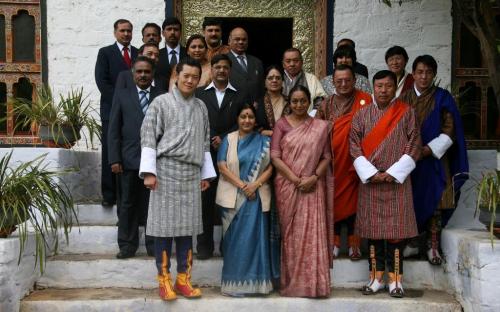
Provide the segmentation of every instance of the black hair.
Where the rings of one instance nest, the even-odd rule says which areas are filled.
[[[203,31],[207,26],[217,26],[222,27],[222,21],[219,19],[215,18],[205,17],[203,23],[202,22],[202,27]]]
[[[347,46],[342,46],[337,48],[334,53],[333,56],[333,62],[336,66],[337,62],[337,59],[343,57],[347,57],[352,59],[352,63],[355,64],[357,59],[356,57],[356,53],[353,47],[349,46],[345,45]]]
[[[135,60],[132,68],[135,68],[135,64],[139,63],[140,62],[146,62],[151,65],[153,72],[155,69],[155,65],[153,61],[149,58],[145,56],[139,55]]]
[[[350,72],[352,74],[353,78],[356,76],[354,71],[352,67],[346,64],[341,64],[339,65],[334,67],[332,75],[333,76],[335,75],[336,71],[342,71],[346,70]]]
[[[291,89],[288,96],[289,100],[291,100],[292,94],[295,92],[300,91],[304,92],[306,96],[308,101],[310,102],[311,100],[311,96],[310,92],[307,87],[303,86],[299,84],[298,84],[291,88]]]
[[[345,42],[347,42],[349,46],[351,46],[354,50],[355,48],[355,43],[352,39],[346,38],[342,38],[344,39],[339,40],[337,44],[337,47],[344,46],[340,43]]]
[[[399,46],[393,46],[386,51],[385,56],[385,61],[387,64],[388,59],[393,56],[396,55],[402,55],[404,58],[407,63],[409,58],[407,52],[403,47]]]
[[[254,105],[249,103],[244,103],[246,104],[241,105],[238,110],[237,113],[237,121],[239,117],[239,116],[243,110],[248,109],[252,110],[255,118],[257,115],[256,109]]]
[[[303,59],[301,51],[298,48],[292,47],[287,49],[283,52],[283,56],[282,59],[284,59],[284,55],[289,52],[298,52],[301,62]]]
[[[187,50],[192,42],[192,41],[197,40],[201,40],[205,46],[206,49],[207,47],[207,45],[204,36],[203,36],[199,34],[192,34],[187,40],[186,44],[186,48]]]
[[[222,60],[228,61],[230,67],[232,67],[232,62],[228,55],[224,54],[220,54],[213,56],[211,60],[211,66],[212,66]]]
[[[167,17],[162,24],[162,30],[165,30],[166,27],[172,25],[179,25],[179,26],[182,31],[182,25],[180,21],[177,17]]]
[[[158,44],[150,42],[144,44],[139,48],[138,53],[140,55],[142,55],[145,48],[148,47],[155,47],[159,49]]]
[[[266,78],[270,71],[274,69],[278,71],[282,79],[283,79],[283,71],[281,67],[275,64],[272,64],[265,69],[264,74],[264,78],[265,76]]]
[[[161,34],[161,29],[159,25],[155,23],[146,23],[143,27],[141,31],[141,34],[143,34],[145,29],[148,28],[154,28],[160,36]]]
[[[128,23],[133,29],[133,26],[131,22],[129,20],[125,19],[119,19],[115,21],[113,25],[114,26],[114,30],[116,31],[118,27],[119,24]]]
[[[430,55],[420,55],[422,56],[418,56],[414,61],[412,66],[412,70],[413,72],[415,71],[418,64],[418,63],[422,63],[427,66],[431,68],[436,75],[437,71],[437,63],[435,59]]]
[[[386,70],[383,70],[379,71],[374,75],[372,80],[372,84],[375,85],[375,81],[378,80],[383,79],[387,77],[391,78],[396,86],[397,86],[397,80],[396,73],[395,75],[392,71]]]
[[[179,75],[185,65],[187,66],[198,67],[200,76],[201,78],[202,70],[200,63],[196,60],[192,58],[188,57],[184,57],[186,58],[182,58],[176,66],[176,71],[177,75]]]

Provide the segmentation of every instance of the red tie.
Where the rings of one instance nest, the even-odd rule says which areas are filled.
[[[131,59],[129,54],[128,49],[129,48],[125,47],[123,49],[123,56],[124,60],[128,67],[129,68],[131,68]]]

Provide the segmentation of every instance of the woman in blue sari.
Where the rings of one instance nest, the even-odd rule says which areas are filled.
[[[222,207],[223,239],[222,248],[224,258],[221,290],[223,294],[231,296],[243,296],[247,294],[267,294],[273,290],[271,274],[268,213],[271,203],[271,193],[268,181],[272,174],[272,168],[270,160],[270,138],[253,131],[256,123],[256,112],[254,106],[246,104],[242,107],[238,115],[238,130],[228,134],[223,140],[220,146],[217,159],[220,176],[217,191],[216,202],[218,206]]]

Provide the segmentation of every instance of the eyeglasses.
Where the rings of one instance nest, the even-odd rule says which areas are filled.
[[[265,78],[269,81],[273,81],[274,80],[278,81],[282,80],[281,76],[269,76]]]

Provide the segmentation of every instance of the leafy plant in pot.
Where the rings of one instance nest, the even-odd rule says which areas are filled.
[[[40,269],[43,273],[46,251],[52,248],[56,253],[58,246],[58,231],[62,228],[68,242],[68,234],[74,222],[78,223],[71,195],[63,183],[57,181],[60,175],[68,171],[57,171],[48,169],[44,163],[45,155],[40,156],[30,161],[22,163],[17,167],[10,167],[9,163],[12,156],[12,151],[0,158],[0,238],[8,237],[17,227],[20,244],[19,262],[23,253],[26,242],[30,233],[34,233],[36,262],[40,264]]]
[[[88,140],[93,147],[94,137],[100,139],[101,133],[101,127],[95,117],[97,114],[88,99],[88,97],[83,95],[83,88],[69,91],[66,95],[59,94],[59,100],[57,103],[52,94],[51,89],[47,86],[43,86],[37,90],[35,97],[33,101],[21,98],[14,99],[13,108],[14,114],[19,117],[16,120],[16,128],[21,126],[24,127],[34,124],[38,127],[38,134],[45,146],[52,147],[60,147],[69,148],[74,145],[76,141],[80,140],[83,133],[88,148]],[[82,128],[88,129],[82,132]]]
[[[492,171],[484,174],[477,184],[478,196],[476,206],[476,210],[475,217],[479,210],[479,221],[485,224],[490,233],[490,238],[493,247],[493,235],[500,239],[500,215],[497,215],[497,210],[500,205],[500,171]]]

